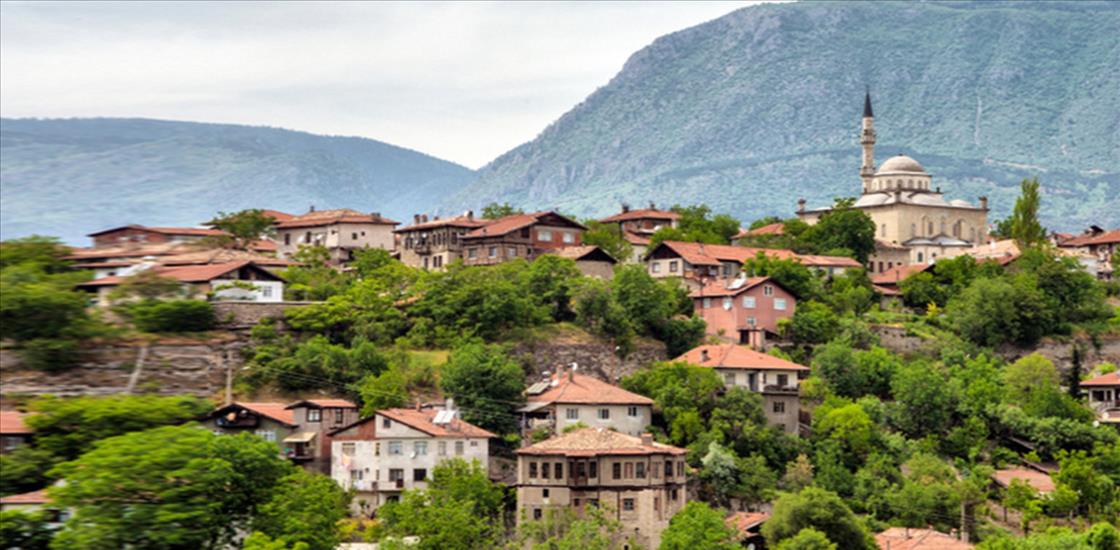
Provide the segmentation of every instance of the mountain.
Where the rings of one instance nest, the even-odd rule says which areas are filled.
[[[830,205],[833,197],[859,195],[860,150],[857,137],[865,87],[871,87],[878,135],[877,163],[901,152],[920,160],[949,198],[991,197],[991,220],[1008,215],[1023,177],[1038,176],[1043,185],[1044,222],[1053,229],[1076,230],[1090,223],[1120,226],[1120,32],[1120,3],[983,2],[962,3],[807,2],[755,5],[661,38],[634,54],[612,80],[529,141],[481,168],[478,180],[446,203],[456,208],[500,199],[531,208],[553,207],[588,216],[617,211],[620,202],[670,204],[703,202],[747,221],[769,214],[792,215],[801,196],[812,206]]]
[[[302,213],[312,204],[319,208],[345,207],[378,212],[402,222],[434,197],[455,193],[476,178],[471,169],[410,150],[363,138],[324,136],[273,128],[142,119],[90,119],[3,119],[0,123],[0,231],[5,239],[36,233],[59,236],[71,243],[85,243],[85,233],[127,223],[159,225],[196,225],[211,218],[218,210],[229,211],[255,207]]]

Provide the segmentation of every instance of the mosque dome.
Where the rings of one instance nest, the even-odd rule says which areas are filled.
[[[909,173],[926,175],[926,173],[923,167],[914,159],[905,155],[897,155],[885,161],[879,168],[878,173],[884,174],[887,173]]]

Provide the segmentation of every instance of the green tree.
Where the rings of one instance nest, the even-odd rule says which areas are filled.
[[[517,427],[516,417],[509,412],[524,401],[524,374],[519,364],[507,356],[500,347],[474,342],[455,348],[441,373],[440,385],[444,392],[454,398],[463,411],[463,418],[467,421],[498,433],[512,433]]]
[[[579,516],[570,508],[549,508],[540,520],[522,522],[519,528],[519,540],[506,547],[510,550],[528,547],[532,550],[613,550],[620,547],[622,526],[621,522],[610,517],[605,507],[593,506],[585,509]]]
[[[598,247],[621,263],[626,261],[633,257],[634,253],[633,247],[625,238],[618,224],[602,223],[595,220],[585,220],[583,224],[589,228],[583,235],[582,240],[583,244]]]
[[[957,486],[957,473],[952,467],[931,454],[919,453],[904,464],[903,469],[906,473],[903,483],[886,496],[898,520],[908,527],[921,527],[932,525],[944,530],[959,524],[960,495]]]
[[[0,277],[0,337],[24,342],[35,339],[80,338],[89,319],[86,311],[88,296],[82,293],[59,288],[54,284],[47,282],[35,282],[24,284],[16,284],[6,277]]]
[[[127,306],[128,315],[137,329],[146,332],[155,333],[178,332],[200,332],[212,329],[215,323],[215,318],[213,308],[209,302],[202,300],[173,300],[171,301],[144,301]]]
[[[955,397],[952,393],[946,374],[942,368],[921,362],[914,362],[899,369],[891,383],[892,392],[895,398],[896,408],[895,422],[902,431],[912,437],[918,437],[928,434],[944,434],[949,428],[955,403]]]
[[[840,329],[839,317],[826,305],[812,300],[798,304],[794,314],[788,323],[784,325],[784,330],[796,343],[811,344],[816,344],[828,342],[834,338]]]
[[[276,540],[264,533],[258,532],[252,532],[244,541],[241,547],[242,550],[308,550],[309,546],[303,542],[297,542],[290,545],[281,540]]]
[[[196,426],[177,426],[130,433],[100,441],[95,448],[75,460],[56,466],[55,473],[66,480],[66,484],[50,488],[51,499],[59,506],[73,510],[73,515],[51,543],[54,548],[224,548],[245,528],[259,506],[268,500],[281,478],[294,468],[279,456],[275,444],[250,435],[219,436]]]
[[[813,528],[825,534],[827,538],[840,548],[873,550],[877,548],[874,540],[854,514],[835,493],[815,487],[808,487],[797,493],[786,493],[775,502],[772,515],[763,527],[762,532],[768,544],[776,546],[788,539],[795,537],[805,528]]]
[[[671,518],[669,525],[662,534],[659,550],[735,550],[740,548],[735,532],[725,524],[722,513],[701,502],[693,501],[688,503]]]
[[[950,299],[946,311],[949,321],[959,334],[977,344],[988,346],[994,346],[1007,342],[1028,345],[1038,340],[1045,332],[1049,322],[1045,299],[1039,291],[1033,278],[1025,273],[1007,279],[977,278],[957,296]]]
[[[712,215],[711,209],[705,205],[682,206],[674,205],[671,210],[681,215],[676,227],[662,227],[653,234],[647,249],[651,250],[663,241],[675,241],[700,242],[714,244],[728,244],[731,240],[740,230],[740,225],[739,221],[730,216],[724,214]]]
[[[622,385],[625,389],[652,398],[655,403],[655,409],[663,418],[667,426],[674,427],[684,419],[691,417],[697,420],[710,415],[714,409],[717,397],[724,387],[723,381],[713,369],[691,365],[681,362],[657,363],[650,368],[638,371],[622,380]],[[681,431],[674,430],[673,441],[679,444],[688,444],[699,435],[695,429],[702,429],[702,425],[694,424],[693,430]]]
[[[348,516],[350,497],[332,478],[322,475],[309,473],[303,470],[297,470],[279,481],[279,485],[270,500],[260,506],[252,521],[251,528],[289,546],[302,542],[308,550],[335,550],[340,542],[339,522]]]
[[[416,548],[420,550],[467,550],[494,547],[502,531],[500,517],[502,490],[489,481],[485,467],[476,462],[469,463],[457,458],[442,462],[433,469],[428,489],[404,490],[399,501],[385,504],[378,513],[385,526],[385,535],[389,537],[419,536]]]
[[[69,269],[67,260],[62,259],[72,252],[56,238],[36,235],[26,237],[0,241],[0,270],[18,266],[45,273],[60,273]]]
[[[760,251],[755,257],[749,259],[744,263],[743,271],[751,276],[769,276],[791,292],[800,300],[804,301],[819,298],[823,291],[820,277],[802,263],[791,259],[781,259],[770,256]]]
[[[808,527],[798,532],[795,536],[784,541],[776,547],[776,550],[837,550],[836,544],[832,543],[825,534],[811,527]]]
[[[1046,242],[1046,231],[1039,222],[1038,215],[1040,206],[1039,183],[1036,177],[1031,179],[1024,179],[1021,183],[1021,193],[1015,204],[1010,220],[1010,237],[1016,240],[1019,245],[1024,248],[1040,244]]]
[[[513,215],[524,213],[523,210],[514,207],[508,203],[502,203],[492,202],[483,207],[482,213],[482,217],[491,220]]]
[[[850,255],[862,264],[866,264],[870,255],[874,251],[876,226],[868,215],[860,210],[852,208],[853,199],[838,199],[832,209],[821,216],[817,223],[809,227],[801,236],[799,248],[807,252],[846,255]]]
[[[527,282],[527,291],[534,296],[546,307],[551,318],[556,321],[570,321],[576,317],[572,307],[572,297],[583,276],[573,260],[550,254],[546,254],[533,261],[528,267]]]
[[[1020,407],[1029,415],[1041,417],[1049,416],[1068,417],[1087,421],[1092,417],[1081,404],[1062,390],[1059,384],[1059,374],[1054,364],[1044,356],[1034,353],[1018,360],[1005,368],[1002,378],[1006,391],[1006,401]]]
[[[225,232],[225,236],[211,237],[213,243],[223,247],[245,250],[250,250],[255,242],[263,238],[270,237],[275,234],[275,218],[266,214],[260,209],[248,209],[230,213],[220,212],[216,217],[205,224],[214,228]]]
[[[23,445],[12,451],[0,455],[0,495],[16,494],[35,490],[41,488],[47,484],[49,480],[47,473],[55,461],[54,457],[45,450],[27,445]]]
[[[45,512],[39,511],[5,510],[0,512],[0,548],[26,550],[47,550],[54,533],[49,525]]]
[[[799,454],[795,460],[791,461],[786,465],[786,469],[781,481],[781,488],[786,491],[796,493],[813,484],[814,476],[814,471],[813,464],[805,454]]]
[[[184,298],[184,288],[182,283],[175,279],[159,275],[155,270],[147,269],[125,278],[117,288],[112,291],[111,297],[114,302],[126,302],[134,300],[149,301],[180,298]]]

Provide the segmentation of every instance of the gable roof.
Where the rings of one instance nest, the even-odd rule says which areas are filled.
[[[1064,241],[1059,244],[1060,247],[1074,247],[1096,245],[1103,244],[1120,243],[1120,229],[1116,229],[1096,234],[1087,234],[1074,237]]]
[[[319,210],[296,216],[275,224],[278,229],[288,229],[331,225],[342,223],[362,223],[380,225],[398,225],[399,223],[375,213],[369,214],[346,208]]]
[[[424,222],[415,223],[411,225],[395,229],[394,232],[399,233],[430,229],[438,227],[452,226],[474,228],[481,227],[492,222],[492,220],[465,215],[431,220]]]
[[[725,518],[725,524],[730,528],[735,530],[740,538],[746,537],[751,529],[760,525],[770,518],[770,514],[766,512],[736,512]]]
[[[223,406],[209,413],[206,418],[213,418],[224,414],[229,411],[240,409],[247,410],[284,424],[290,427],[295,427],[296,425],[293,412],[287,408],[285,403],[275,402],[234,402],[230,404]]]
[[[876,285],[885,286],[896,286],[903,280],[913,275],[924,271],[930,268],[932,264],[921,263],[923,264],[913,264],[899,265],[879,273],[873,274],[869,277],[871,282]]]
[[[42,489],[31,492],[7,496],[0,498],[0,505],[26,505],[47,504],[51,502],[47,489]]]
[[[778,235],[784,235],[784,222],[776,222],[771,224],[765,225],[754,229],[743,231],[741,232],[740,236]]]
[[[548,389],[537,395],[531,395],[527,397],[527,402],[531,404],[607,404],[630,405],[653,405],[653,400],[647,397],[633,393],[590,376],[569,372],[554,374],[550,379]]]
[[[1036,490],[1045,493],[1052,492],[1055,488],[1054,482],[1049,475],[1032,469],[1024,468],[1011,468],[993,471],[992,477],[996,483],[1003,487],[1009,487],[1013,480],[1022,480]]]
[[[628,231],[623,231],[623,237],[629,244],[637,246],[647,246],[651,243],[651,238]]]
[[[841,256],[809,255],[797,255],[795,260],[809,267],[835,267],[854,268],[863,266],[858,261],[852,258]]]
[[[756,351],[747,347],[734,344],[724,344],[720,345],[702,345],[692,349],[677,357],[673,361],[681,361],[704,367],[713,367],[758,370],[782,370],[809,371],[809,368],[778,357]]]
[[[11,435],[29,435],[33,433],[32,429],[24,423],[24,413],[12,409],[7,411],[0,411],[0,434]]]
[[[209,228],[179,227],[157,227],[145,226],[137,224],[128,224],[87,234],[87,236],[92,237],[123,230],[135,230],[175,236],[212,236],[223,235],[225,231]]]
[[[254,262],[245,260],[218,264],[191,265],[179,266],[158,266],[150,269],[159,276],[173,279],[183,283],[199,283],[208,282],[243,268],[249,268],[264,276],[266,280],[277,281],[283,281],[283,279],[261,267]],[[77,287],[90,287],[113,286],[122,284],[129,277],[121,276],[110,276],[78,284]]]
[[[876,544],[883,550],[970,550],[975,547],[971,544],[957,539],[947,534],[930,529],[923,529],[899,527],[891,527],[875,536]]]
[[[159,263],[165,266],[175,266],[230,263],[241,261],[250,261],[258,265],[279,267],[296,265],[296,262],[248,251],[222,248],[213,248],[168,255],[160,258]]]
[[[445,425],[441,424],[435,424],[433,421],[439,411],[434,409],[426,409],[392,408],[378,411],[374,414],[383,416],[435,437],[453,437],[492,438],[497,436],[490,432],[467,422],[456,417],[451,423]]]
[[[678,213],[671,211],[660,210],[653,208],[629,210],[598,220],[600,223],[614,223],[633,220],[644,219],[652,219],[675,220],[681,217]]]
[[[635,455],[653,455],[658,454],[681,455],[687,453],[684,449],[656,442],[645,443],[641,437],[633,436],[602,428],[581,428],[517,450],[517,455],[551,455],[584,456]]]
[[[1120,371],[1115,371],[1091,379],[1080,382],[1080,386],[1097,387],[1120,386]]]
[[[289,213],[272,209],[261,209],[261,213],[265,216],[270,217],[276,222],[281,222],[289,220],[295,217],[296,215]]]
[[[770,257],[778,259],[793,259],[798,256],[792,251],[783,249],[769,249],[738,246],[677,241],[662,241],[650,254],[665,247],[692,265],[719,265],[723,261],[742,263],[757,256],[760,252]]]
[[[547,220],[550,224],[558,222],[562,225],[573,228],[586,229],[583,225],[571,219],[552,211],[543,211],[531,213],[516,214],[496,219],[476,229],[465,234],[462,238],[467,239],[502,236],[538,223],[543,223]]]
[[[357,405],[350,401],[343,399],[305,399],[290,404],[285,407],[287,409],[293,409],[302,406],[308,406],[322,408],[352,408],[356,409]]]
[[[789,294],[793,295],[792,291],[782,285],[778,281],[766,276],[761,277],[752,277],[744,279],[737,279],[728,281],[719,279],[710,281],[703,286],[688,295],[695,299],[711,297],[731,297],[736,296],[761,284],[768,282],[783,289]]]
[[[598,246],[588,245],[581,246],[572,246],[555,249],[550,252],[558,256],[578,261],[602,261],[614,264],[618,261]]]

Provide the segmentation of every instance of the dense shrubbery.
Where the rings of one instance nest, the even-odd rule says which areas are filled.
[[[209,302],[200,300],[184,300],[162,301],[151,300],[131,304],[126,308],[131,320],[137,329],[146,332],[158,333],[163,332],[198,332],[212,329],[215,321],[213,309]]]

